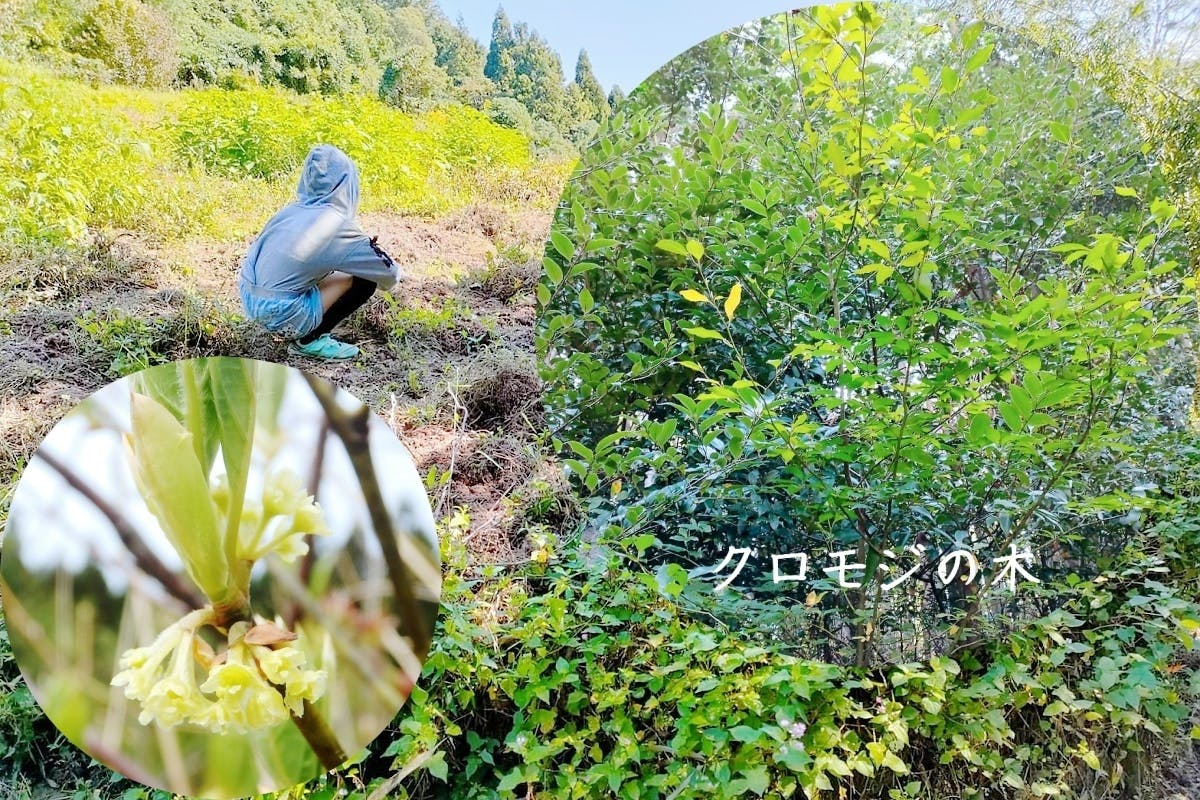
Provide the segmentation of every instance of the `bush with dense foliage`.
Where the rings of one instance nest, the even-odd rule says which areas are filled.
[[[765,639],[813,656],[865,663],[927,657],[946,646],[946,627],[968,636],[986,621],[1047,613],[1054,602],[1023,591],[1012,597],[991,559],[1029,551],[1028,570],[1044,582],[1109,562],[1139,529],[1154,478],[1155,437],[1182,421],[1158,419],[1167,361],[1191,318],[1176,208],[1121,112],[1054,55],[976,22],[952,37],[943,25],[902,10],[857,4],[821,7],[762,21],[703,45],[641,87],[583,160],[561,204],[547,253],[541,335],[553,425],[578,483],[592,494],[592,524],[657,537],[656,561],[706,576],[736,547],[754,550],[734,588],[745,600],[725,607]],[[985,574],[966,586],[938,575],[936,556],[963,550],[973,552]],[[807,553],[807,582],[776,582],[771,556]],[[859,566],[842,582],[821,572],[839,551]],[[917,565],[904,589],[885,590],[888,579]]]

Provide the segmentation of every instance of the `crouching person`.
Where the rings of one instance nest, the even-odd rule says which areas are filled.
[[[295,201],[275,214],[255,239],[243,261],[239,279],[239,292],[247,315],[271,331],[292,339],[291,352],[322,360],[344,360],[356,357],[359,348],[331,337],[332,329],[367,302],[376,289],[390,289],[400,277],[396,263],[358,225],[359,179],[357,167],[345,153],[330,145],[317,145],[306,157]]]

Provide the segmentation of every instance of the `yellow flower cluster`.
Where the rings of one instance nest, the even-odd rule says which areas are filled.
[[[247,561],[254,561],[272,550],[289,564],[308,552],[305,535],[324,535],[329,533],[320,508],[306,490],[297,474],[289,469],[282,469],[271,474],[266,480],[260,505],[247,499],[241,511],[238,547],[238,557]],[[212,496],[223,517],[228,514],[229,488],[224,476],[220,476],[212,491]]]
[[[112,678],[111,685],[124,687],[125,695],[141,703],[140,723],[146,725],[153,721],[166,728],[191,723],[218,734],[241,733],[273,727],[289,719],[289,714],[303,716],[305,699],[313,703],[323,695],[325,686],[325,671],[306,669],[306,655],[292,642],[278,642],[272,646],[247,642],[246,635],[253,627],[247,621],[234,624],[229,630],[227,651],[216,657],[204,652],[207,648],[196,633],[198,628],[212,619],[208,609],[192,613],[165,629],[149,647],[134,648],[121,655],[121,671]]]

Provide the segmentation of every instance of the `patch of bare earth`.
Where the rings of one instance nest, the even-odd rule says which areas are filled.
[[[129,233],[98,235],[90,251],[50,264],[17,262],[0,265],[4,309],[0,318],[0,484],[6,501],[22,467],[49,428],[82,399],[116,378],[122,367],[143,357],[155,363],[190,357],[228,355],[283,362],[328,379],[365,401],[392,426],[412,453],[423,477],[433,469],[439,483],[431,486],[431,499],[440,515],[465,507],[473,522],[467,538],[475,562],[519,559],[528,551],[519,530],[520,493],[532,483],[547,484],[531,441],[540,420],[540,390],[533,358],[534,290],[540,271],[540,253],[551,217],[547,211],[511,212],[479,204],[434,221],[386,214],[363,214],[360,223],[400,265],[404,279],[385,296],[378,294],[334,333],[359,345],[363,354],[353,362],[326,364],[290,354],[284,341],[244,319],[237,294],[237,271],[249,241],[154,242]]]

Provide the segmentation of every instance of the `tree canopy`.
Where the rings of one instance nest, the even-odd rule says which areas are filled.
[[[487,47],[474,40],[461,20],[451,22],[434,0],[84,0],[51,3],[41,0],[18,0],[5,6],[6,29],[0,37],[0,52],[17,59],[33,56],[82,77],[145,86],[189,86],[215,84],[238,87],[254,84],[282,86],[299,93],[374,94],[400,109],[417,111],[448,104],[463,104],[482,110],[501,97],[521,103],[538,124],[544,147],[557,148],[592,132],[610,111],[602,87],[582,52],[573,83],[566,82],[559,57],[543,38],[523,23],[512,24],[503,10],[498,10]]]

